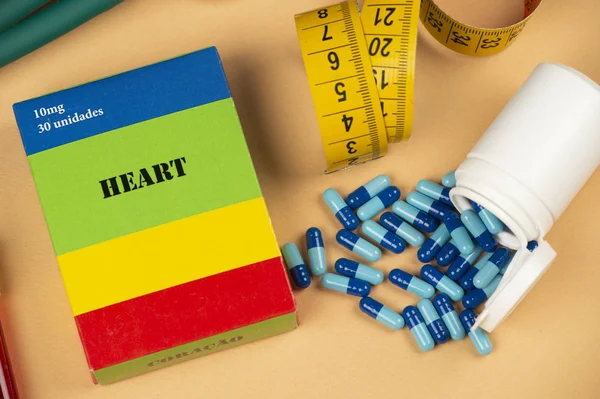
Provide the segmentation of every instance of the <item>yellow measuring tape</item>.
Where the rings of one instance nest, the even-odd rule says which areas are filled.
[[[325,153],[328,173],[383,156],[387,150],[387,143],[405,140],[411,137],[414,99],[414,72],[417,29],[419,17],[428,31],[444,46],[462,54],[480,56],[496,54],[512,44],[542,0],[525,0],[524,20],[508,27],[495,29],[478,28],[464,24],[450,17],[431,0],[366,0],[360,13],[356,1],[347,1],[301,14],[296,16],[296,26]]]

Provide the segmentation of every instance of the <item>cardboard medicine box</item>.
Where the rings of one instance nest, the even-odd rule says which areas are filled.
[[[290,330],[297,326],[295,305],[273,230],[217,50],[213,47],[13,105],[14,111],[93,380],[102,385]]]

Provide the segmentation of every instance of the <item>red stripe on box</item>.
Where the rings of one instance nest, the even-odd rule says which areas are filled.
[[[149,354],[295,311],[295,303],[281,258],[277,257],[142,296],[80,315],[75,317],[90,368],[96,370]]]

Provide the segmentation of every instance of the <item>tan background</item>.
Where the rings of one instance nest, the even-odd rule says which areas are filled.
[[[387,172],[406,194],[420,178],[437,179],[456,166],[538,62],[561,62],[578,69],[600,83],[599,23],[600,3],[595,0],[546,0],[519,39],[508,51],[491,58],[476,59],[451,53],[433,41],[421,26],[418,46],[414,137],[409,143],[392,145],[386,158],[330,176],[323,175],[324,162],[314,114],[294,28],[293,15],[333,2],[329,0],[225,0],[129,1],[30,55],[0,70],[0,281],[4,294],[1,299],[7,314],[3,320],[22,398],[392,398],[407,397],[430,398],[600,398],[599,348],[600,322],[596,292],[600,280],[598,202],[600,195],[600,173],[595,174],[546,237],[560,255],[552,268],[510,319],[491,336],[495,351],[487,358],[478,357],[469,339],[444,345],[427,354],[419,353],[407,328],[394,333],[359,312],[356,298],[321,290],[316,284],[296,295],[301,328],[285,335],[191,361],[107,387],[92,386],[10,105],[19,101],[212,45],[220,50],[279,241],[301,243],[306,228],[316,224],[325,232],[330,264],[343,253],[332,240],[338,226],[319,198],[323,190],[332,185],[344,194],[375,175]],[[445,0],[446,9],[467,22],[496,26],[517,21],[524,5],[519,0]],[[418,299],[386,283],[374,291],[374,297],[399,310]],[[386,271],[398,266],[417,272],[419,265],[412,250],[397,257],[386,256],[376,265]]]

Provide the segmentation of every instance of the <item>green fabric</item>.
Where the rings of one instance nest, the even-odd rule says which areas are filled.
[[[49,1],[50,0],[0,0],[0,31],[4,30],[26,17]]]
[[[5,65],[31,52],[70,31],[99,14],[115,6],[124,0],[61,0],[0,33],[0,67]]]
[[[28,157],[55,250],[58,255],[169,222],[260,197],[261,193],[232,98],[223,100],[145,121],[34,154]],[[131,179],[139,184],[141,167],[145,169],[153,176],[153,165],[170,161],[185,156],[185,175],[105,198],[100,181],[130,172],[135,176]]]
[[[297,327],[296,313],[293,312],[244,327],[183,345],[98,370],[92,372],[98,384],[108,384],[185,361],[191,359],[258,340],[283,333],[291,330]]]

